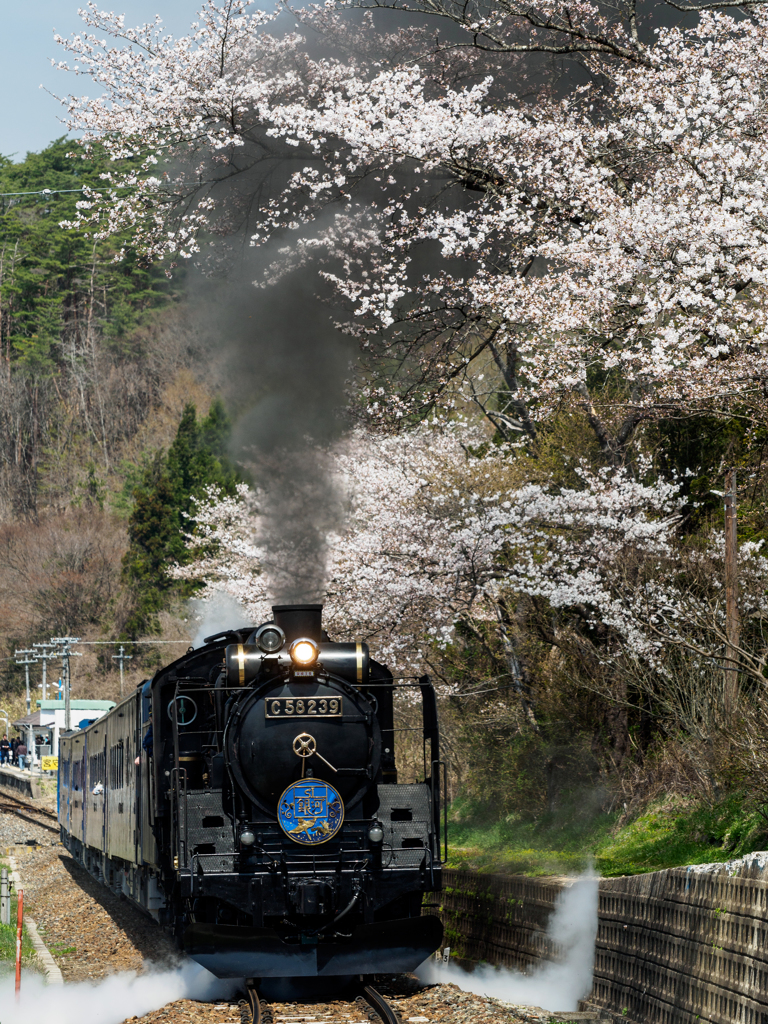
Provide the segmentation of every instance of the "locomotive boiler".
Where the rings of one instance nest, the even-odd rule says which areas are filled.
[[[59,768],[59,813],[63,843],[81,864],[171,930],[182,950],[218,976],[244,978],[357,975],[411,971],[441,944],[440,919],[423,911],[424,894],[439,891],[445,850],[444,766],[440,758],[436,695],[428,678],[394,680],[387,668],[371,658],[366,643],[332,643],[322,629],[322,605],[280,605],[268,624],[220,632],[160,671],[98,721],[61,737]],[[393,706],[397,689],[406,687],[420,703],[424,758],[420,780],[398,783]]]

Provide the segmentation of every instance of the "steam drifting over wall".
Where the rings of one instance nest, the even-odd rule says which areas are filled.
[[[768,1024],[768,853],[755,853],[735,862],[681,868],[599,881],[598,920],[592,992],[585,1005],[601,1009],[606,1017],[631,1024],[690,1024],[700,1020],[721,1024]],[[446,870],[442,915],[451,948],[461,957],[538,972],[543,962],[559,958],[556,932],[546,927],[562,886],[572,884],[568,879],[484,875]]]
[[[554,901],[547,909],[546,931],[542,931],[541,920],[534,927],[529,937],[544,955],[535,958],[527,964],[531,969],[526,973],[501,967],[493,968],[483,963],[469,974],[455,966],[429,961],[418,970],[421,980],[432,982],[454,982],[464,989],[516,1004],[541,1006],[551,1011],[568,1012],[576,1010],[580,999],[588,994],[592,984],[593,954],[597,920],[597,877],[586,875],[576,879],[564,880],[565,885],[551,887]],[[500,888],[509,896],[511,890],[525,888],[526,879],[505,879]],[[518,901],[513,897],[507,904],[507,916],[517,917],[520,925],[522,915],[513,913],[515,907],[524,908],[524,900]],[[490,893],[486,892],[477,894],[483,903]],[[446,941],[456,938],[455,933],[446,934]]]

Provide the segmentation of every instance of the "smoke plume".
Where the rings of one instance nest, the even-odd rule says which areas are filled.
[[[265,568],[272,582],[272,597],[279,602],[322,600],[325,584],[326,534],[341,525],[342,511],[335,484],[321,450],[343,432],[346,402],[345,383],[353,354],[352,345],[335,329],[328,306],[315,293],[323,284],[310,266],[301,268],[265,288],[256,285],[273,252],[242,249],[239,266],[232,266],[225,282],[220,279],[200,283],[196,290],[203,330],[224,368],[224,388],[235,422],[231,455],[247,467],[262,496],[260,508],[261,533],[258,540],[267,553]]]
[[[176,970],[151,972],[137,976],[134,972],[111,975],[97,983],[81,983],[47,987],[40,975],[26,974],[22,976],[20,999],[16,1001],[14,994],[14,979],[12,975],[0,979],[0,1004],[3,1024],[27,1024],[31,1022],[54,1021],[58,1024],[121,1024],[127,1017],[143,1015],[181,998],[204,1001],[229,1000],[235,997],[238,988],[235,983],[221,981],[197,964],[188,961]]]
[[[561,949],[561,960],[544,962],[529,976],[506,969],[482,965],[469,972],[454,964],[442,964],[429,959],[416,971],[419,979],[427,983],[454,983],[464,990],[521,1005],[538,1006],[551,1011],[571,1012],[577,1010],[578,1001],[588,995],[592,986],[595,940],[597,932],[598,877],[583,876],[563,891],[548,924],[547,937]]]
[[[225,592],[217,592],[208,599],[193,598],[188,601],[192,620],[191,627],[198,626],[191,645],[196,648],[202,646],[206,636],[212,636],[225,630],[250,623],[252,617],[234,597]]]

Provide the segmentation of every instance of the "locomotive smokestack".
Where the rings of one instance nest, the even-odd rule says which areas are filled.
[[[324,639],[322,633],[322,604],[278,605],[272,608],[275,623],[283,630],[288,643],[298,638],[307,638],[319,643]]]

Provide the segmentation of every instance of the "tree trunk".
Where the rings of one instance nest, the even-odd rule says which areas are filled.
[[[736,485],[736,471],[733,467],[725,476],[725,581],[726,603],[726,634],[727,638],[725,664],[724,695],[724,706],[726,721],[729,722],[736,708],[738,697],[738,676],[737,659],[740,640],[740,627],[738,607],[738,564]]]

